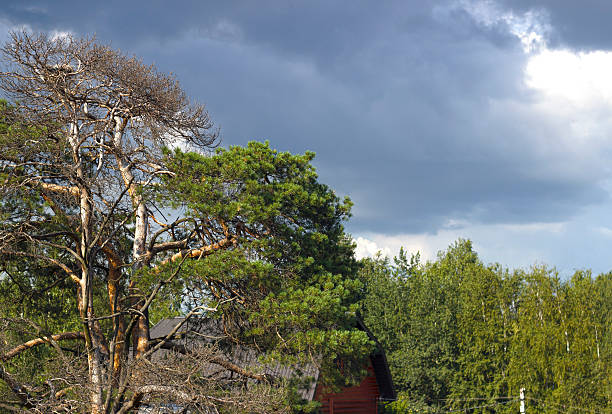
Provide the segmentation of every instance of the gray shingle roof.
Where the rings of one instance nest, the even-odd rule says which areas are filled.
[[[205,344],[216,345],[224,355],[226,360],[246,369],[251,369],[255,372],[263,373],[272,377],[287,379],[294,378],[311,379],[308,385],[298,390],[301,397],[308,401],[313,401],[319,375],[319,368],[314,362],[298,365],[262,364],[259,359],[260,353],[253,348],[237,345],[231,342],[224,333],[221,322],[217,319],[192,318],[183,324],[177,333],[179,339],[173,339],[173,342],[189,348],[190,344]],[[394,399],[396,395],[385,354],[379,344],[377,351],[370,355],[381,397],[387,399]],[[181,317],[163,319],[150,330],[151,340],[163,338],[169,334],[180,323],[185,319]],[[376,342],[376,338],[360,320],[357,327],[367,333],[370,338]],[[220,369],[217,365],[211,365],[211,371]],[[228,376],[237,375],[228,371]]]
[[[184,323],[176,333],[176,339],[172,339],[172,343],[181,345],[188,349],[191,346],[206,344],[217,346],[227,361],[237,365],[244,369],[264,374],[273,378],[289,379],[293,378],[310,379],[309,384],[298,390],[301,397],[308,401],[313,401],[320,369],[313,362],[299,365],[284,365],[279,363],[265,364],[261,363],[259,359],[260,354],[255,349],[231,343],[223,332],[220,321],[215,319],[209,319],[193,318]],[[171,333],[184,320],[181,316],[162,320],[150,329],[150,340],[162,339]],[[219,365],[211,364],[211,372],[219,369]],[[227,371],[227,375],[230,379],[237,374]]]

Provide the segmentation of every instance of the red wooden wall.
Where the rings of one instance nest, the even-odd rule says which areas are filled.
[[[358,386],[346,388],[337,393],[326,393],[319,384],[315,392],[315,400],[322,402],[321,414],[343,414],[347,413],[356,414],[377,414],[377,401],[380,395],[379,389],[371,362],[369,363],[367,375]]]

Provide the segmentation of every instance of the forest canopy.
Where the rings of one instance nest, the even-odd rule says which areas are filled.
[[[535,266],[527,270],[509,270],[495,264],[487,266],[480,261],[469,240],[458,240],[432,261],[423,264],[417,254],[409,258],[403,251],[393,260],[381,257],[363,260],[360,274],[366,290],[362,304],[365,322],[378,338],[386,351],[391,371],[400,399],[387,407],[389,412],[400,413],[418,411],[437,412],[459,411],[513,413],[518,412],[520,389],[524,388],[528,412],[604,412],[612,406],[612,272],[595,277],[588,271],[577,271],[570,279],[562,280],[554,268]]]

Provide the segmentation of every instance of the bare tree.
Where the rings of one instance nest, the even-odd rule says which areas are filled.
[[[14,103],[6,118],[13,128],[4,143],[1,167],[5,178],[3,189],[13,194],[25,193],[39,195],[48,206],[44,211],[28,212],[5,222],[0,231],[0,248],[3,255],[45,261],[62,269],[77,285],[79,309],[88,358],[91,413],[109,411],[103,397],[110,394],[105,379],[104,361],[111,357],[110,382],[119,386],[128,352],[127,338],[133,337],[135,357],[146,353],[148,336],[147,306],[135,292],[130,276],[153,259],[152,254],[145,255],[153,205],[147,198],[147,189],[155,185],[161,175],[169,173],[160,165],[161,148],[178,142],[202,149],[214,145],[217,135],[203,106],[191,104],[174,78],[157,72],[155,68],[97,43],[92,39],[77,39],[70,37],[51,39],[45,36],[25,33],[12,33],[11,39],[1,50],[7,66],[0,74],[0,86]],[[100,254],[108,264],[107,286],[110,310],[114,323],[114,336],[108,341],[101,332],[99,320],[93,305],[94,266],[100,263]],[[51,218],[66,224],[59,233],[37,226]],[[131,254],[125,254],[117,244],[117,234],[126,235],[132,242]],[[50,248],[59,250],[61,257],[47,254]],[[120,297],[125,286],[130,300]],[[134,316],[128,323],[126,315]]]
[[[217,414],[221,412],[244,413],[288,413],[285,390],[279,383],[273,384],[262,374],[252,370],[244,371],[227,360],[227,356],[213,343],[184,342],[184,333],[177,333],[159,338],[155,341],[156,351],[152,357],[131,359],[124,367],[129,373],[130,381],[122,383],[122,387],[130,388],[125,400],[113,405],[113,412],[125,413],[140,409],[149,414],[184,412],[194,413]],[[10,388],[19,401],[0,401],[0,408],[13,412],[44,413],[62,413],[87,412],[91,410],[89,396],[91,389],[87,374],[88,368],[87,355],[62,346],[65,341],[82,341],[84,335],[78,331],[40,337],[20,344],[6,346],[12,340],[3,332],[25,330],[32,325],[30,321],[17,318],[11,319],[1,319],[0,348],[0,377]],[[50,346],[57,350],[54,360],[46,362],[48,372],[54,373],[41,385],[23,384],[3,366],[22,353],[39,346]],[[181,328],[187,319],[183,319],[175,328]]]

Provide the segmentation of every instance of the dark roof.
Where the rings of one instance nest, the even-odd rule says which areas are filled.
[[[155,325],[150,329],[150,338],[155,339],[162,338],[169,334],[174,328],[176,326],[185,318],[181,317],[175,317],[173,318],[167,318],[162,320]]]
[[[205,344],[216,345],[219,351],[223,353],[226,360],[245,369],[264,374],[274,378],[290,379],[295,377],[313,380],[298,390],[301,397],[308,401],[313,400],[319,375],[319,368],[314,362],[297,365],[285,365],[278,363],[262,364],[259,359],[260,354],[255,349],[231,343],[223,332],[221,322],[216,319],[192,318],[183,324],[177,332],[178,339],[171,340],[173,343],[187,347],[191,344]],[[162,320],[150,329],[151,340],[164,338],[174,330],[176,326],[184,320],[181,316]],[[228,379],[237,374],[228,372]],[[211,364],[211,371],[219,367]]]
[[[172,342],[189,348],[189,344],[203,343],[217,346],[227,360],[246,369],[252,369],[272,377],[288,379],[296,377],[303,378],[311,378],[310,385],[299,390],[301,397],[308,401],[313,401],[319,376],[319,366],[314,362],[299,365],[267,364],[262,364],[259,360],[260,353],[254,349],[232,343],[225,335],[220,321],[216,319],[192,318],[184,323],[177,332],[177,339],[173,339]],[[382,399],[394,399],[396,395],[385,355],[373,334],[367,329],[363,323],[359,322],[358,327],[367,333],[369,337],[377,343],[377,350],[370,357]],[[177,325],[185,320],[181,316],[162,320],[150,329],[150,336],[152,340],[164,338],[174,330]],[[228,376],[234,375],[228,372]]]
[[[370,356],[382,399],[395,399],[397,397],[384,350],[374,335],[366,326],[361,318],[358,318],[358,328],[367,333],[368,337],[376,343],[376,351],[370,355]]]

